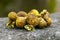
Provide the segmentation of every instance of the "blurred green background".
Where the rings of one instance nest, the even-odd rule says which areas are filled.
[[[14,11],[17,12],[22,10],[28,12],[33,9],[37,9],[40,13],[43,9],[46,9],[50,12],[55,12],[56,2],[55,0],[0,0],[0,17],[7,17],[7,16],[10,11]]]

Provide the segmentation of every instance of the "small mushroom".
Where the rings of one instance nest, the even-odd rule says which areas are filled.
[[[35,9],[33,9],[28,13],[27,18],[27,22],[29,25],[33,25],[34,27],[37,26],[39,21],[38,20],[38,16],[40,16],[38,11]]]
[[[7,25],[6,23],[7,28],[13,28],[13,27],[14,23],[13,25],[14,22],[17,18],[17,14],[14,12],[9,12],[8,17],[9,19]]]
[[[16,20],[16,26],[20,28],[23,28],[26,23],[26,17],[18,17]]]
[[[41,13],[41,14],[43,18],[47,23],[48,26],[50,26],[52,22],[52,20],[51,20],[49,12],[47,10],[43,10]]]

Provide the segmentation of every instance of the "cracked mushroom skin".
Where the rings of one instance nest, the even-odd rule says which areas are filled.
[[[13,21],[17,19],[17,14],[14,12],[9,12],[8,17],[9,19],[13,20]]]
[[[51,20],[49,12],[47,10],[43,10],[41,13],[41,14],[46,22],[47,22],[47,25],[50,26],[52,22],[52,20]]]
[[[26,17],[18,17],[16,20],[16,26],[20,28],[23,28],[26,23]]]
[[[38,17],[39,20],[38,28],[39,26],[39,28],[43,28],[47,26],[47,22],[41,17],[39,19]]]
[[[38,17],[37,17],[34,15],[30,14],[29,16],[28,14],[27,22],[29,25],[33,25],[34,27],[38,25],[39,21],[38,22]]]
[[[44,16],[44,18],[46,21],[48,26],[50,26],[52,22],[51,18],[49,17]]]
[[[45,9],[40,13],[43,18],[45,16],[43,15],[50,17],[50,13],[46,10]]]
[[[17,16],[22,17],[26,17],[27,15],[27,13],[23,11],[19,11],[17,14]]]

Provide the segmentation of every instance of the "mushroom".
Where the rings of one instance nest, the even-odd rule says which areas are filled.
[[[7,28],[14,28],[14,23],[17,18],[17,14],[14,12],[9,12],[8,17],[9,19],[7,25],[6,23]]]
[[[16,26],[20,28],[23,28],[26,23],[26,17],[18,17],[16,20]]]
[[[51,20],[49,12],[47,10],[43,10],[41,13],[41,14],[43,18],[47,23],[47,24],[49,27],[52,22],[52,20]]]

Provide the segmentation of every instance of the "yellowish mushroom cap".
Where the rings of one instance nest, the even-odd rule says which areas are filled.
[[[9,12],[8,17],[8,18],[12,20],[16,20],[17,16],[18,15],[14,12]]]
[[[38,10],[34,9],[32,9],[29,13],[33,14],[34,15],[38,16],[39,14]]]
[[[18,17],[16,20],[16,26],[20,28],[23,28],[26,23],[26,17]]]

